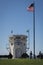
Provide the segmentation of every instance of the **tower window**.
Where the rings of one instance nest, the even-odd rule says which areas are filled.
[[[13,43],[10,44],[13,45]]]

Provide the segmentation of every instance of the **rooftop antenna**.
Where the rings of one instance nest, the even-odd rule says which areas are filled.
[[[13,34],[13,30],[11,30],[11,34]]]

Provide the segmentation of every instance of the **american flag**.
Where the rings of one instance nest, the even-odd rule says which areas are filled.
[[[34,3],[32,3],[28,8],[27,6],[27,10],[32,12],[34,9]]]

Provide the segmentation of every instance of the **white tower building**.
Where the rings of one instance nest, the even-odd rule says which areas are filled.
[[[27,37],[26,35],[13,35],[9,37],[9,42],[10,52],[13,56],[13,58],[17,58],[21,57],[22,54],[26,52],[26,49]]]

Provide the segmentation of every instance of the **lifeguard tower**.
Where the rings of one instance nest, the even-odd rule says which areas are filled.
[[[27,37],[26,35],[13,35],[9,37],[9,44],[10,52],[12,55],[14,60],[15,57],[16,58],[20,58],[23,53],[26,53],[26,49]]]

